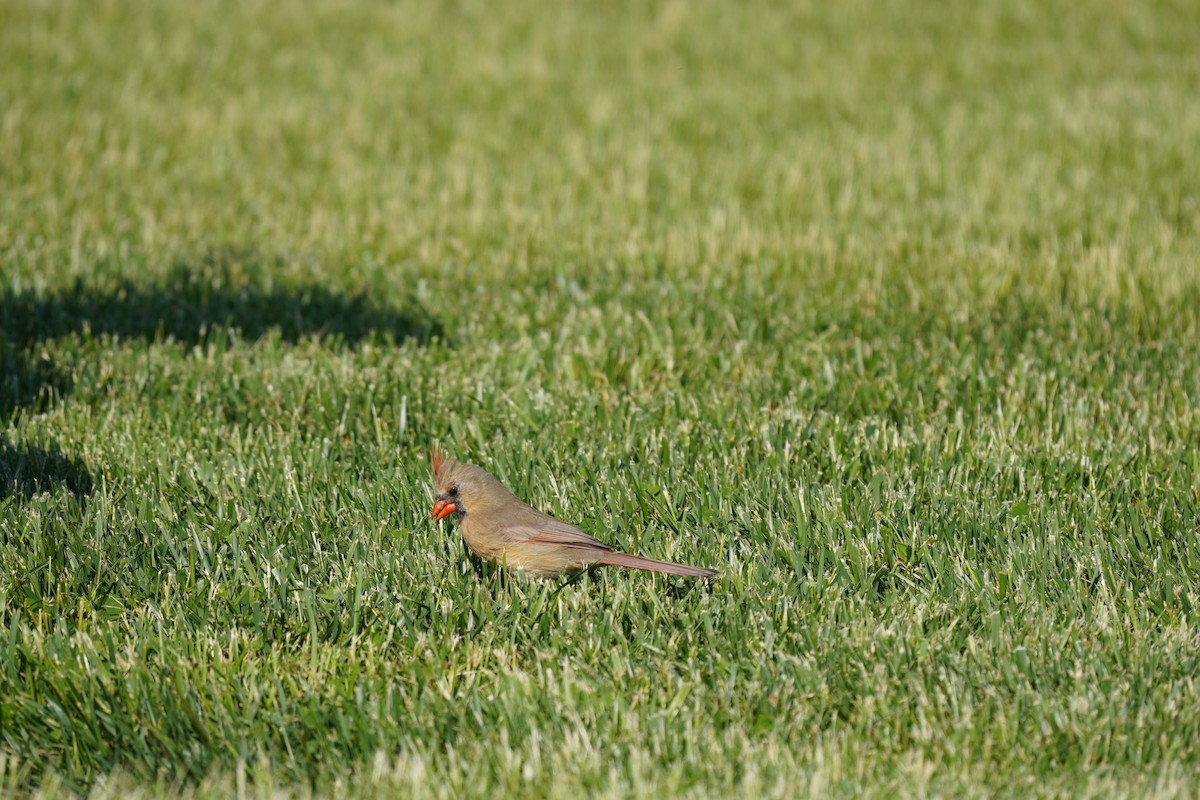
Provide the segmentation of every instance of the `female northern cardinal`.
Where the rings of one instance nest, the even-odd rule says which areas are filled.
[[[478,466],[458,463],[434,451],[432,460],[437,500],[431,513],[439,521],[452,514],[460,521],[463,538],[471,550],[479,557],[537,577],[551,577],[600,565],[614,565],[688,577],[707,578],[717,575],[717,570],[684,565],[621,553],[581,530],[537,510],[523,502],[491,475]]]

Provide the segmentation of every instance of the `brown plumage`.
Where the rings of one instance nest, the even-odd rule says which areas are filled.
[[[716,570],[679,564],[622,553],[581,530],[535,509],[522,501],[491,475],[478,466],[459,463],[435,451],[432,456],[436,501],[431,513],[438,521],[452,515],[458,519],[464,540],[473,553],[484,559],[536,577],[551,577],[600,565],[613,565],[683,576],[705,578],[717,576]]]

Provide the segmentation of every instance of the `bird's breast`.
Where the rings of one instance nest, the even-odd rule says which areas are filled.
[[[491,561],[497,561],[502,559],[504,552],[504,540],[496,531],[494,527],[481,524],[469,515],[464,517],[461,526],[461,532],[464,540],[472,552],[481,558]]]

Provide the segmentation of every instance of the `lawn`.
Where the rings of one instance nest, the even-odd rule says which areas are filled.
[[[574,3],[0,1],[0,795],[522,796],[1189,796],[1200,783],[1200,28],[1191,2]],[[491,470],[520,496],[628,551],[721,569],[712,585],[611,569],[565,584],[512,580],[469,561],[455,527],[430,520],[432,446]]]

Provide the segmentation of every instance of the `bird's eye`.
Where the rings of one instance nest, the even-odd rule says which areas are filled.
[[[448,494],[452,497],[456,497],[459,491],[457,486],[454,486],[449,489]]]

